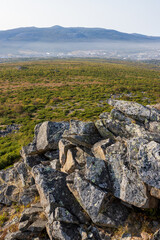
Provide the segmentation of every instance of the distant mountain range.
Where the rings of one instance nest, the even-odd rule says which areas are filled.
[[[56,42],[88,42],[93,41],[91,42],[100,41],[120,41],[125,42],[123,41],[136,42],[160,42],[160,37],[147,36],[139,34],[130,34],[119,32],[114,30],[110,30],[101,28],[93,28],[73,27],[69,27],[67,28],[59,26],[52,26],[54,27],[46,28],[39,28],[33,27],[19,28],[10,30],[0,31],[0,42],[51,42],[49,43]]]

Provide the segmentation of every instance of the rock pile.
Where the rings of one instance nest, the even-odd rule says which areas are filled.
[[[134,102],[129,102],[110,99],[108,103],[114,107],[110,114],[106,112],[100,115],[100,119],[95,122],[83,122],[75,120],[69,122],[46,122],[39,124],[35,127],[35,135],[32,143],[22,148],[21,155],[23,161],[16,164],[13,168],[0,172],[0,204],[10,205],[13,201],[26,205],[32,202],[35,196],[39,195],[41,205],[31,207],[23,212],[19,222],[18,232],[12,233],[7,233],[5,240],[28,239],[47,239],[47,233],[50,240],[87,240],[91,239],[99,240],[112,239],[106,229],[109,228],[117,228],[124,225],[128,218],[133,208],[148,209],[155,209],[159,207],[160,191],[160,111],[153,108],[146,107]],[[38,218],[41,211],[45,214],[45,219]],[[152,239],[158,239],[159,233],[158,230]]]

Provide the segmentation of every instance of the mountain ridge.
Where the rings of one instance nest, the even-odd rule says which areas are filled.
[[[117,31],[117,30],[101,28],[97,28],[75,27],[64,27],[57,25],[54,26],[45,28],[38,28],[33,26],[31,27],[22,27],[13,29],[5,30],[1,30],[0,33],[0,41],[5,42],[16,42],[20,41],[29,42],[80,42],[101,41],[120,41],[125,42],[123,41],[134,42],[160,42],[160,37],[150,36],[134,33],[131,34]]]

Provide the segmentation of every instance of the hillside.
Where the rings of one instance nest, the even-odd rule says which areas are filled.
[[[41,28],[31,27],[21,28],[3,31],[0,31],[0,41],[11,42],[23,41],[26,42],[77,42],[100,41],[122,41],[137,42],[141,42],[148,41],[146,42],[156,41],[160,41],[160,37],[156,37],[148,36],[137,34],[129,34],[107,29],[99,28],[93,28],[73,27],[69,27],[67,28],[59,26],[52,26],[54,27],[46,28]]]
[[[101,112],[111,110],[106,101],[111,95],[117,99],[129,100],[136,101],[145,105],[150,104],[154,104],[160,102],[160,80],[159,75],[160,71],[160,67],[146,64],[123,62],[119,61],[115,62],[111,62],[96,60],[61,60],[49,61],[45,61],[14,63],[8,63],[0,64],[0,127],[1,135],[6,135],[6,137],[0,137],[0,169],[4,168],[12,164],[20,158],[19,152],[21,147],[29,142],[33,135],[34,125],[46,120],[55,121],[59,121],[72,119],[89,120],[95,120]],[[11,129],[17,132],[14,134],[5,134],[10,133]]]

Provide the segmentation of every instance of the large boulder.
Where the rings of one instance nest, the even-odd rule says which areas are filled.
[[[151,187],[151,195],[156,197],[159,198],[160,198],[160,144],[157,143],[153,141],[142,145],[141,146],[139,150],[138,159],[139,159],[138,164],[138,168],[139,174],[143,182],[149,186],[150,189]]]
[[[53,122],[47,121],[37,125],[35,128],[35,134],[33,142],[26,146],[22,148],[21,152],[21,156],[24,158],[27,155],[38,154],[36,153],[46,152],[50,150],[58,149],[58,143],[61,138],[64,131],[65,130],[69,128],[69,123],[67,122]]]
[[[156,199],[150,196],[146,185],[140,177],[138,173],[137,168],[128,161],[127,154],[127,148],[125,143],[123,142],[116,142],[116,143],[110,146],[106,149],[106,160],[113,189],[113,193],[115,197],[119,198],[125,202],[140,208],[152,208],[157,207],[158,201],[157,203]]]
[[[70,122],[70,126],[69,130],[64,132],[63,137],[65,139],[73,143],[74,145],[79,146],[83,146],[87,148],[91,148],[93,144],[97,142],[97,141],[101,139],[101,136],[100,136],[94,123],[92,122],[84,122],[75,120],[71,120]]]
[[[101,190],[100,188],[84,179],[83,178],[78,172],[72,174],[67,177],[68,186],[70,190],[74,195],[77,200],[81,205],[82,207],[89,216],[93,222],[99,226],[111,227],[115,228],[124,223],[124,222],[128,216],[128,212],[126,208],[119,202],[112,202],[111,200],[112,198],[109,192]]]
[[[44,167],[43,165],[38,165],[34,167],[33,166],[32,173],[40,196],[40,200],[49,221],[53,222],[55,218],[55,209],[58,207],[63,207],[67,209],[70,213],[77,217],[77,218],[80,222],[85,223],[87,220],[85,216],[82,211],[82,209],[79,204],[69,190],[66,184],[66,174],[48,167]]]
[[[160,114],[158,110],[146,107],[140,104],[139,103],[126,101],[120,100],[109,99],[108,102],[111,106],[114,106],[114,108],[125,114],[125,115],[141,122],[144,122],[146,119],[150,121],[160,121]]]

